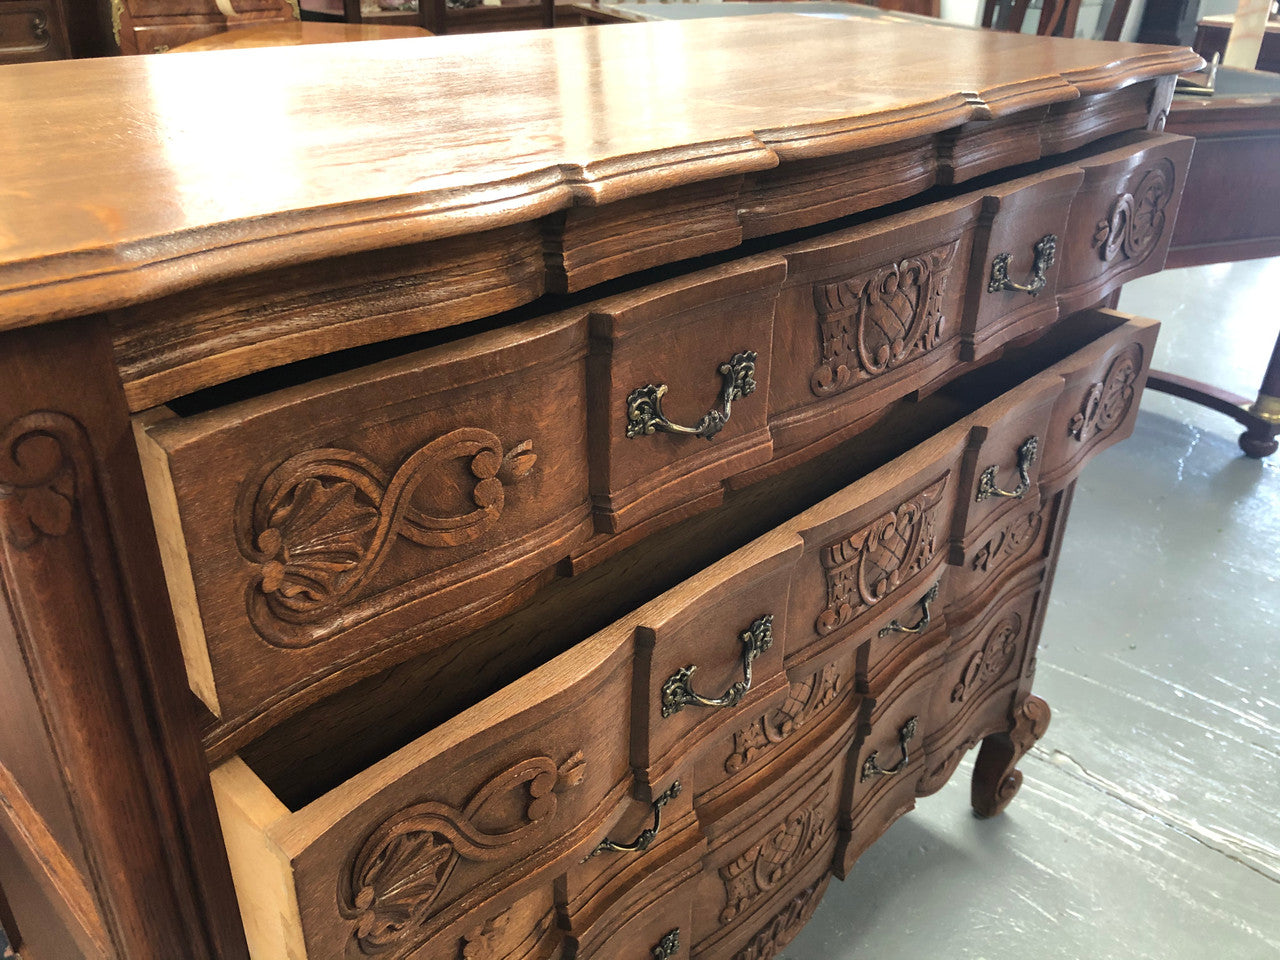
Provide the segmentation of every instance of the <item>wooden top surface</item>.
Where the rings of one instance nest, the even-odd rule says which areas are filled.
[[[29,64],[0,69],[0,329],[147,300],[210,280],[288,262],[469,232],[537,217],[569,205],[608,202],[684,183],[770,167],[787,160],[873,146],[1197,67],[1201,60],[1188,49],[1045,38],[926,25],[781,15],[354,43]]]
[[[235,28],[170,48],[170,53],[316,44],[382,40],[432,36],[430,32],[421,27],[300,21],[283,21]]]

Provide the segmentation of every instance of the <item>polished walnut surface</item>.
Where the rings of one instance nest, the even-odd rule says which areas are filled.
[[[0,72],[0,168],[7,172],[0,216],[0,328],[148,299],[195,283],[283,262],[470,232],[531,219],[574,205],[592,205],[812,157],[880,145],[1189,69],[1199,62],[1188,50],[1118,45],[910,25],[792,17],[753,24],[732,20],[572,29],[530,35],[434,38],[335,48],[238,51],[219,58],[178,56],[27,65]],[[804,72],[777,50],[802,48],[819,70]]]

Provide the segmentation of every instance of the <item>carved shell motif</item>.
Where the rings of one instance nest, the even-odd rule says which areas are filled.
[[[498,436],[479,428],[461,428],[433,440],[411,454],[389,478],[379,465],[357,452],[336,448],[313,449],[291,457],[270,473],[252,499],[247,530],[241,535],[242,551],[257,567],[257,579],[248,596],[249,615],[260,635],[280,647],[308,646],[353,623],[348,605],[376,575],[399,537],[423,547],[448,548],[474,541],[486,533],[503,513],[506,487],[526,477],[538,461],[528,440],[505,452]],[[469,496],[475,509],[458,515],[436,516],[413,504],[416,491],[432,483],[451,461],[465,461],[472,480]],[[294,631],[288,625],[326,624],[331,626]]]
[[[342,882],[338,897],[345,916],[353,922],[351,943],[360,956],[378,956],[398,960],[416,950],[430,935],[429,927],[436,905],[460,859],[479,862],[518,857],[520,850],[512,845],[535,843],[558,808],[558,794],[581,783],[584,775],[582,753],[576,753],[558,767],[549,757],[534,757],[499,773],[482,786],[461,811],[445,803],[427,801],[405,808],[383,822],[363,844]],[[486,934],[481,929],[475,937],[477,951],[482,951]],[[510,815],[512,799],[518,800],[519,816]]]

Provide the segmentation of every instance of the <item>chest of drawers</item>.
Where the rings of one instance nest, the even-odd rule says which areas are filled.
[[[1159,133],[1175,74],[1197,63],[1190,51],[788,16],[27,67],[0,72],[0,97],[18,106],[0,163],[18,174],[0,202],[0,482],[6,615],[0,621],[6,704],[18,719],[0,734],[0,886],[25,957],[472,960],[772,957],[809,917],[827,884],[980,742],[973,797],[980,814],[997,814],[1019,788],[1016,763],[1048,724],[1048,707],[1030,693],[1038,632],[1076,476],[1091,456],[1131,431],[1158,325],[1098,308],[1124,282],[1163,265],[1192,142]],[[92,167],[74,162],[90,127],[112,130]]]

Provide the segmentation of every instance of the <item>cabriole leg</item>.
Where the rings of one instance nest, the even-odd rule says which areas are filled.
[[[991,817],[1001,813],[1013,798],[1022,784],[1022,774],[1015,766],[1047,730],[1051,714],[1047,702],[1030,694],[1012,711],[1010,732],[990,735],[983,740],[974,768],[971,791],[971,804],[978,817]]]

